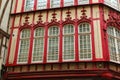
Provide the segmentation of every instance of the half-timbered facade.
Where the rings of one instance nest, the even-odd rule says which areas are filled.
[[[5,75],[6,80],[23,80],[21,79],[28,80],[66,80],[97,80],[95,79],[102,80],[119,80],[120,78],[120,12],[120,0],[110,0],[112,1],[106,0],[13,0],[13,4],[11,16],[10,21],[10,31],[11,36],[10,38],[7,59],[6,63],[7,71]]]

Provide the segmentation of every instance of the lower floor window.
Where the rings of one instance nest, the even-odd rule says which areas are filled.
[[[74,60],[75,56],[74,51],[74,36],[64,36],[63,39],[63,60]]]
[[[58,52],[59,54],[58,49],[58,43],[59,45],[58,41],[58,37],[51,37],[50,36],[49,40],[48,44],[49,42],[48,49],[48,54],[47,59],[48,63],[50,61],[58,61],[58,55],[59,57]]]
[[[92,58],[91,44],[91,42],[90,38],[91,40],[90,36],[91,38],[90,34],[86,35],[79,35],[79,59],[82,60],[87,60]]]

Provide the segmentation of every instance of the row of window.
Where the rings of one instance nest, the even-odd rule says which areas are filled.
[[[78,36],[79,40],[78,38],[79,47],[78,45],[79,49],[79,59],[82,60],[91,60],[92,58],[92,49],[91,45],[92,47],[91,40],[91,28],[89,24],[87,23],[83,23],[78,26]],[[75,60],[75,30],[73,25],[69,24],[68,24],[63,27],[63,31],[62,38],[63,36],[62,44],[62,60],[65,61],[71,61]],[[47,62],[57,62],[59,59],[59,51],[60,53],[59,49],[60,38],[60,31],[58,26],[52,26],[48,28],[48,34],[47,41],[48,39],[47,54]],[[44,50],[44,46],[45,48],[44,43],[45,45],[44,41],[45,41],[44,35],[45,37],[45,32],[44,27],[39,27],[34,30],[34,38],[33,42],[32,57],[32,62],[43,62]],[[23,31],[22,29],[20,40],[20,44],[18,57],[18,61],[19,63],[23,63],[28,61],[28,56],[30,45],[30,30],[28,29],[24,29]]]
[[[47,7],[47,0],[37,0],[37,9],[46,9]],[[26,0],[25,11],[33,10],[34,6],[34,4],[35,0]],[[61,0],[50,0],[50,8],[53,8],[60,7],[60,4]],[[70,6],[74,5],[74,1],[76,0],[64,0],[64,4],[63,2],[64,6]],[[78,4],[89,4],[89,0],[78,0]]]
[[[108,44],[109,42],[109,46],[110,60],[113,61],[119,61],[120,63],[120,30],[119,30],[115,28],[110,26],[110,28],[109,26],[107,32],[108,30],[108,42],[109,40]]]

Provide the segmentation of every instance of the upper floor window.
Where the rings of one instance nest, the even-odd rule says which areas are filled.
[[[64,0],[64,6],[69,6],[74,5],[74,0]]]
[[[33,47],[32,60],[34,62],[42,62],[43,61],[44,47],[44,28],[40,27],[40,28],[35,29],[34,34],[34,40]]]
[[[120,30],[117,29],[111,26],[109,26],[107,30],[108,36],[109,52],[110,54],[110,60],[113,61],[117,61],[115,62],[119,61],[120,63]]]
[[[78,0],[78,4],[89,4],[89,0]]]
[[[60,0],[50,0],[51,2],[50,1],[51,8],[60,7]]]
[[[37,5],[37,9],[46,9],[47,7],[47,0],[38,0]]]
[[[49,28],[48,33],[48,48],[47,61],[49,62],[53,61],[51,62],[55,61],[59,61],[58,60],[59,53],[58,55],[59,51],[59,44],[58,46],[59,42],[59,28],[57,26],[53,26]]]
[[[73,25],[69,24],[67,26],[66,24],[63,28],[63,60],[66,61],[70,60],[74,60],[75,57],[74,52],[75,54],[74,47],[74,29]]]
[[[87,23],[83,23],[79,25],[78,30],[79,36],[78,34],[79,40],[78,38],[79,46],[79,59],[82,60],[88,60],[92,58],[92,50],[91,46],[92,48],[91,41],[91,32],[90,25]]]
[[[25,11],[28,11],[33,10],[34,6],[34,0],[26,0]]]
[[[18,61],[20,63],[26,63],[28,60],[29,47],[30,39],[30,30],[29,29],[25,29],[23,30],[22,31],[20,37],[20,44],[19,48]]]

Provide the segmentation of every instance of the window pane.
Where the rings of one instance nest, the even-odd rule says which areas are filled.
[[[28,29],[26,29],[22,31],[21,38],[29,38],[30,36],[30,30]]]
[[[37,62],[35,61],[40,62],[44,61],[43,60],[44,46],[44,28],[39,28],[35,29],[34,42],[33,46],[34,44],[33,51],[33,56],[32,59],[33,57],[32,61]]]
[[[74,60],[75,57],[74,52],[74,29],[73,25],[69,24],[67,25],[65,25],[63,29],[64,29],[63,32],[64,36],[63,34],[64,37],[63,38],[63,59],[66,60]]]
[[[26,6],[25,4],[26,8],[25,6],[25,11],[33,10],[34,4],[34,0],[26,0]]]
[[[74,0],[64,0],[64,6],[70,6],[74,5]]]
[[[112,61],[116,61],[116,62],[120,61],[120,30],[117,29],[117,28],[110,26],[110,28],[109,26],[107,30],[108,34],[108,39],[109,43],[108,41],[109,46],[110,60]]]
[[[54,36],[59,34],[59,28],[55,26],[51,27],[49,29],[49,36]]]
[[[74,58],[74,36],[64,36],[64,45],[63,56],[64,60],[73,60]]]
[[[73,34],[74,33],[74,29],[73,25],[68,24],[70,25],[65,25],[64,28],[64,34]]]
[[[51,27],[50,27],[48,31],[49,31],[48,42],[48,56],[47,54],[48,58],[47,56],[47,61],[58,61],[58,52],[59,54],[58,45],[59,43],[58,42],[59,36],[58,38],[59,34],[59,28],[57,26],[53,26]]]
[[[22,30],[21,34],[20,43],[20,47],[18,57],[18,62],[27,62],[28,60],[29,44],[30,34],[30,30],[29,29],[25,29],[23,30]]]
[[[79,44],[80,48],[79,46],[80,53],[79,57],[80,55],[80,59],[91,59],[92,55],[91,57],[91,45],[90,34],[86,35],[79,35]]]
[[[87,60],[92,58],[92,54],[91,43],[91,36],[90,31],[91,33],[90,27],[88,23],[83,23],[79,25],[79,32],[78,30],[79,34],[79,59],[82,60]]]
[[[53,38],[49,38],[49,45],[48,49],[49,47],[48,52],[48,59],[46,60],[51,61],[58,60],[58,37],[51,37]]]
[[[60,7],[60,0],[51,0],[51,4],[50,2],[51,5],[51,8]]]
[[[35,36],[37,37],[39,37],[42,36],[40,37],[44,36],[44,28],[37,28],[35,31]]]
[[[88,23],[83,23],[79,25],[79,33],[86,33],[91,31]]]
[[[47,0],[38,0],[37,9],[46,9],[47,7]]]
[[[78,0],[78,4],[89,4],[89,0]]]
[[[112,27],[108,27],[108,31],[107,29],[108,34],[114,36],[114,28]]]
[[[110,59],[116,61],[116,50],[115,43],[115,39],[114,38],[109,36],[108,39],[109,43],[108,41],[109,45],[109,49],[110,55]]]

